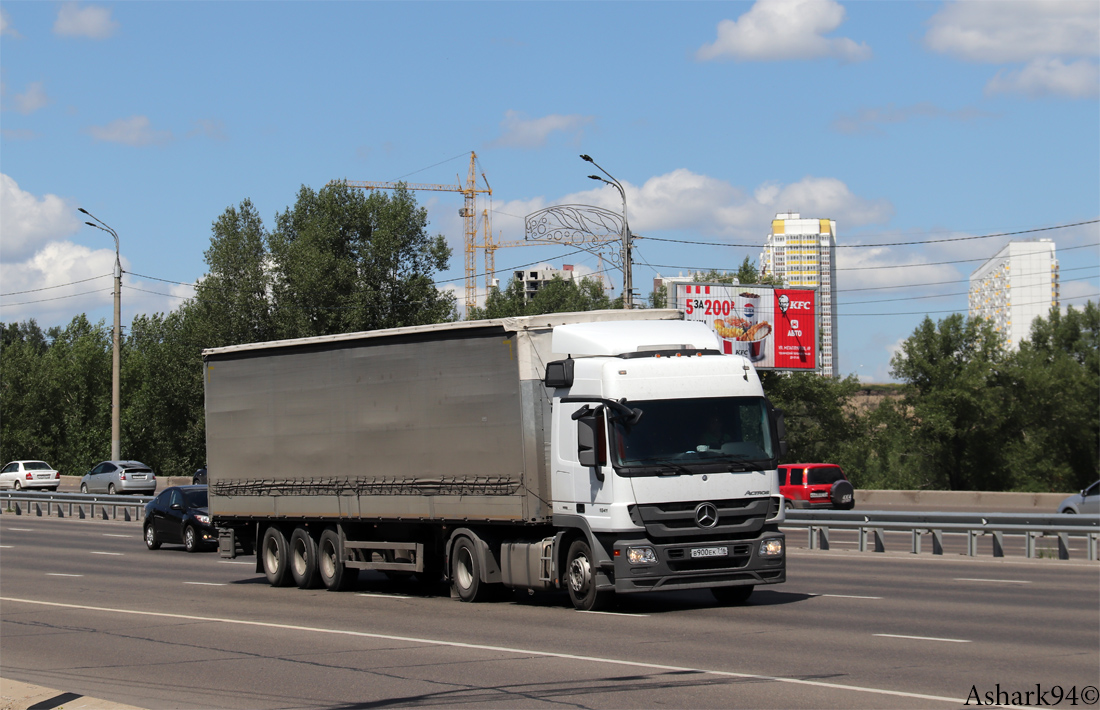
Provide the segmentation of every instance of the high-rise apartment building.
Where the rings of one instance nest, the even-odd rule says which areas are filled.
[[[1029,337],[1032,321],[1037,317],[1046,317],[1052,307],[1059,307],[1059,277],[1055,246],[1049,238],[1032,241],[1015,241],[1008,244],[973,273],[969,280],[969,317],[981,317],[991,321],[1009,349],[1018,349],[1020,341]]]
[[[772,223],[771,233],[767,236],[760,260],[762,275],[770,275],[780,278],[790,287],[816,287],[818,294],[817,299],[820,312],[820,338],[819,349],[822,375],[839,375],[839,351],[837,337],[837,306],[834,292],[836,277],[836,223],[832,219],[802,219],[799,213],[778,213]]]

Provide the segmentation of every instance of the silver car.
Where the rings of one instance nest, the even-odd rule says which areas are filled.
[[[146,494],[154,494],[157,485],[155,473],[146,465],[137,461],[104,461],[83,476],[80,485],[80,493],[92,493],[125,494],[129,493]]]
[[[17,491],[23,489],[43,489],[51,491],[56,491],[60,483],[60,473],[54,469],[46,462],[34,460],[19,460],[8,463],[0,471],[0,488],[10,488]]]
[[[1093,484],[1079,493],[1068,497],[1059,504],[1058,513],[1100,515],[1100,479]]]

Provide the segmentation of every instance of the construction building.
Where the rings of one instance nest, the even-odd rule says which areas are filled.
[[[1031,241],[1012,241],[970,275],[969,283],[969,317],[980,317],[991,321],[1004,340],[1007,349],[1018,350],[1020,341],[1029,337],[1032,321],[1038,317],[1046,317],[1052,307],[1059,307],[1059,278],[1055,244],[1049,238]]]
[[[837,305],[834,291],[836,279],[836,222],[830,219],[802,218],[799,213],[787,212],[776,215],[760,256],[761,274],[780,278],[789,287],[812,287],[817,289],[817,301],[820,312],[820,341],[819,346],[821,375],[839,375],[839,351],[837,335]]]
[[[528,303],[533,299],[543,285],[557,277],[570,281],[580,281],[572,265],[564,264],[562,269],[543,268],[524,270],[517,270],[513,272],[513,277],[522,283],[524,292],[524,302]]]

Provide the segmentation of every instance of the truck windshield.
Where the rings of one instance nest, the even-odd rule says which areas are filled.
[[[612,461],[620,476],[755,470],[766,466],[774,459],[771,434],[765,400],[759,396],[668,400],[631,401],[629,405],[640,409],[645,413],[636,424],[630,425],[617,418],[613,419],[611,455]]]

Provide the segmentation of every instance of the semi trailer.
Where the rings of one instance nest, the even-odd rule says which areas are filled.
[[[462,602],[483,601],[500,589],[566,590],[576,609],[602,608],[617,594],[708,588],[719,603],[743,603],[757,586],[785,581],[784,507],[775,469],[786,446],[782,413],[770,405],[749,359],[722,353],[715,334],[702,323],[685,322],[680,311],[666,309],[570,313],[429,325],[213,348],[203,351],[210,510],[223,557],[256,554],[256,568],[275,586],[349,588],[364,569],[436,583],[446,580]]]

